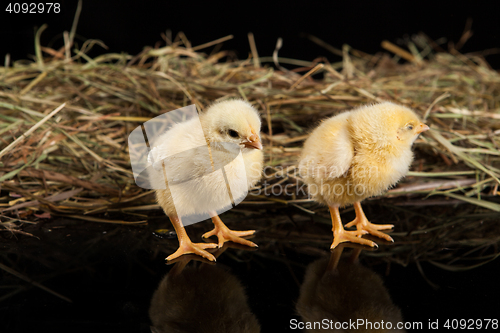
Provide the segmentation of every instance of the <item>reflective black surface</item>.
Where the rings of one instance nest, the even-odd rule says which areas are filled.
[[[175,235],[156,231],[171,226],[160,211],[149,212],[148,225],[124,226],[56,218],[24,226],[23,230],[39,238],[4,232],[1,251],[2,277],[0,332],[150,332],[152,325],[169,327],[168,332],[211,332],[271,332],[306,331],[295,328],[308,321],[346,322],[358,319],[396,323],[403,319],[408,326],[421,324],[424,329],[437,320],[441,331],[447,319],[475,319],[474,325],[486,325],[485,319],[500,319],[500,292],[498,285],[499,261],[494,259],[498,250],[500,234],[497,214],[462,205],[451,207],[409,207],[376,201],[365,204],[366,215],[375,223],[395,222],[396,228],[392,234],[396,244],[384,244],[378,239],[379,249],[346,247],[333,253],[328,250],[332,240],[327,210],[320,207],[309,207],[317,213],[312,216],[295,207],[242,205],[220,216],[233,230],[255,228],[260,231],[251,240],[260,245],[256,251],[231,244],[216,252],[217,264],[212,264],[186,258],[172,265],[165,265],[164,258],[175,250],[177,243]],[[186,228],[192,239],[200,239],[202,233],[212,228],[208,220]],[[354,216],[351,210],[340,212],[345,222]],[[156,291],[155,302],[150,303]]]

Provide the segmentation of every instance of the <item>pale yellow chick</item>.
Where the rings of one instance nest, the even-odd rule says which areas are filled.
[[[429,129],[411,109],[389,102],[364,106],[332,117],[322,122],[311,134],[304,144],[304,148],[299,163],[300,174],[308,186],[309,192],[315,200],[329,206],[332,219],[334,238],[331,248],[335,248],[340,243],[349,241],[374,247],[376,243],[359,237],[363,234],[370,234],[393,242],[391,237],[379,230],[391,229],[394,225],[376,225],[369,222],[363,212],[360,202],[367,197],[379,195],[398,182],[408,171],[413,158],[411,146],[419,134]],[[341,221],[338,207],[354,204],[356,219],[347,224],[346,228],[356,224],[357,232],[345,231]]]
[[[240,100],[230,100],[213,104],[209,109],[199,115],[199,121],[196,117],[175,125],[156,139],[151,148],[156,161],[160,161],[161,172],[150,172],[149,177],[151,184],[158,184],[167,179],[168,184],[165,189],[156,190],[157,201],[171,221],[176,231],[180,248],[166,259],[171,260],[188,253],[194,253],[215,262],[215,257],[204,249],[218,247],[214,243],[192,243],[185,230],[182,221],[182,216],[205,215],[211,218],[215,226],[214,230],[203,235],[203,237],[217,236],[219,248],[226,240],[250,246],[257,247],[254,243],[240,237],[253,234],[255,230],[245,231],[233,231],[227,228],[217,214],[231,208],[235,203],[239,203],[246,196],[248,189],[260,180],[263,167],[263,156],[260,135],[261,122],[257,111],[247,102]]]

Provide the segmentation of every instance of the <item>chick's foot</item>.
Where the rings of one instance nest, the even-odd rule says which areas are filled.
[[[217,244],[213,243],[192,243],[192,242],[187,234],[180,217],[173,215],[169,217],[176,232],[179,242],[179,247],[176,252],[166,258],[167,261],[169,261],[179,257],[183,255],[192,253],[198,255],[211,261],[215,261],[216,260],[214,256],[204,249],[211,248],[217,248]]]
[[[179,249],[165,259],[169,261],[179,257],[185,254],[195,254],[205,258],[211,261],[216,261],[215,257],[204,249],[211,248],[217,248],[217,244],[213,243],[192,243],[189,239],[185,239],[180,242]]]
[[[361,219],[357,218],[345,225],[347,227],[356,226],[358,232],[362,234],[369,234],[386,240],[390,242],[394,242],[392,237],[378,230],[384,230],[391,229],[395,226],[390,224],[382,225],[374,224],[370,222],[366,219]]]
[[[359,202],[354,204],[354,206],[356,213],[356,218],[352,221],[345,225],[346,228],[356,226],[358,233],[363,234],[369,234],[386,240],[390,242],[394,242],[394,240],[388,235],[379,230],[386,230],[391,229],[395,226],[391,224],[386,224],[380,225],[369,222],[364,213]]]
[[[347,231],[342,228],[339,230],[333,230],[333,232],[334,238],[331,246],[330,249],[335,249],[340,243],[347,242],[357,243],[362,245],[366,245],[372,247],[378,247],[378,245],[374,242],[360,237],[358,236],[362,236],[356,231]]]
[[[225,242],[229,241],[237,243],[251,247],[259,247],[254,243],[242,237],[251,235],[255,233],[255,230],[241,231],[235,231],[231,230],[224,224],[220,218],[217,215],[211,218],[214,224],[214,229],[202,235],[203,238],[208,238],[212,236],[216,235],[218,239],[218,245],[220,249]]]
[[[339,212],[337,207],[329,206],[332,220],[332,228],[334,239],[332,244],[330,248],[335,249],[340,243],[347,242],[357,243],[362,245],[366,245],[372,247],[379,247],[375,242],[365,239],[361,238],[362,234],[360,231],[346,231],[343,226],[341,221]]]

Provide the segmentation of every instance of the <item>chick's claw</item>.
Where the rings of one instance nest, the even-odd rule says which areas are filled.
[[[206,233],[201,237],[208,238],[216,234],[219,242],[217,246],[222,247],[224,243],[229,241],[237,243],[251,247],[259,247],[254,243],[239,236],[248,236],[254,234],[256,230],[242,231],[234,231],[229,229],[225,226],[221,228],[217,226],[211,231]]]
[[[356,202],[353,204],[356,214],[356,218],[352,221],[345,225],[345,227],[349,227],[356,226],[357,230],[360,234],[369,234],[386,240],[390,242],[394,242],[394,240],[388,235],[380,231],[381,230],[393,229],[394,225],[390,224],[379,225],[369,222],[365,215],[361,206],[360,202]]]
[[[170,261],[179,257],[185,254],[189,254],[191,253],[196,254],[205,258],[211,261],[216,261],[215,257],[204,249],[209,249],[218,248],[217,244],[213,243],[193,243],[190,241],[185,240],[180,243],[178,250],[166,258],[167,261]]]
[[[366,245],[372,247],[378,247],[378,246],[375,242],[359,237],[362,235],[356,231],[346,231],[342,229],[338,230],[334,230],[334,239],[330,249],[335,249],[340,243],[347,242],[358,243],[356,244]]]
[[[259,247],[254,243],[241,237],[253,235],[255,232],[255,230],[241,231],[235,231],[231,230],[222,222],[218,216],[213,216],[212,220],[214,224],[214,229],[202,235],[203,238],[208,238],[212,236],[216,235],[218,239],[218,245],[220,249],[223,246],[225,242],[229,241],[237,243],[251,247]]]
[[[366,218],[362,218],[356,217],[354,220],[345,225],[346,228],[353,226],[356,226],[357,230],[360,234],[369,234],[386,240],[390,242],[394,242],[394,240],[388,235],[378,230],[386,230],[391,229],[395,226],[391,224],[380,225],[369,222]]]
[[[226,228],[232,235],[242,237],[253,235],[255,232],[255,230],[241,231],[236,231]],[[215,235],[218,235],[219,231],[220,232],[222,231],[217,227],[216,227],[211,231],[206,233],[201,237],[206,238],[208,238]]]

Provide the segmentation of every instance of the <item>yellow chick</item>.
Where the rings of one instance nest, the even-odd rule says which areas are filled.
[[[340,243],[349,241],[374,247],[377,243],[361,238],[361,234],[370,234],[393,242],[391,237],[379,230],[392,229],[393,225],[378,225],[370,223],[363,212],[360,202],[367,197],[379,195],[398,182],[408,171],[413,158],[411,146],[419,134],[429,129],[410,108],[388,102],[378,104],[363,106],[330,118],[324,121],[314,130],[306,141],[299,162],[299,171],[306,184],[312,197],[319,202],[329,206],[332,220],[334,239],[330,249],[334,248]],[[358,231],[345,231],[342,224],[338,207],[353,204],[357,217],[345,227],[356,225]]]
[[[179,245],[178,250],[165,259],[171,260],[188,253],[194,253],[215,262],[215,257],[204,249],[217,247],[217,244],[207,243],[192,243],[184,228],[183,217],[194,216],[204,216],[211,218],[215,226],[213,230],[203,235],[203,237],[217,236],[219,248],[226,240],[254,247],[258,245],[240,237],[253,234],[255,230],[243,231],[232,231],[221,221],[218,214],[227,210],[244,199],[250,187],[260,180],[263,167],[263,156],[260,135],[261,122],[257,111],[247,102],[240,100],[229,100],[213,104],[210,108],[195,118],[176,124],[156,139],[152,145],[153,161],[160,161],[160,172],[149,172],[149,179],[152,184],[160,184],[166,180],[165,188],[156,190],[157,201],[171,221],[177,234]]]

